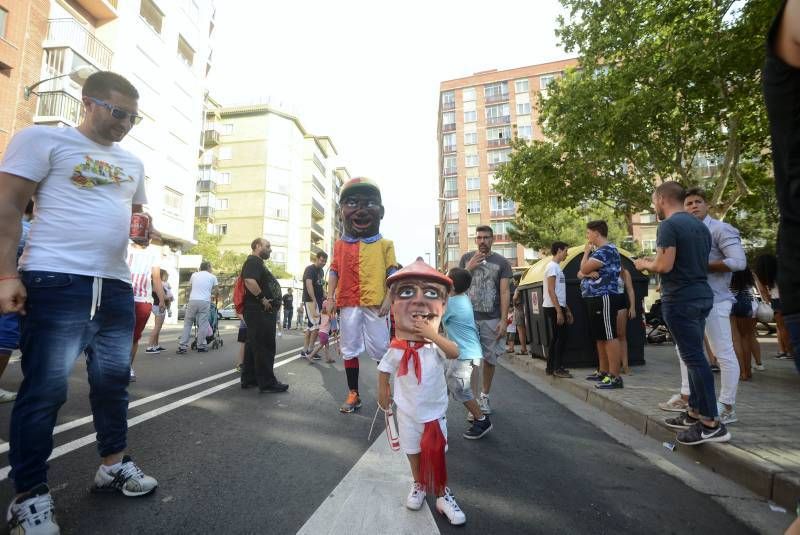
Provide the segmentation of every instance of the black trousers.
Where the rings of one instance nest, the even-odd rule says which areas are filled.
[[[563,357],[565,349],[567,325],[566,321],[561,325],[557,325],[557,313],[555,307],[543,307],[550,337],[550,341],[548,349],[546,372],[553,372],[559,369],[563,368]]]
[[[246,306],[244,312],[244,319],[247,326],[247,339],[242,376],[242,384],[257,384],[259,388],[265,388],[275,383],[276,379],[273,369],[276,350],[276,329],[277,317],[275,313],[266,313],[259,305]]]

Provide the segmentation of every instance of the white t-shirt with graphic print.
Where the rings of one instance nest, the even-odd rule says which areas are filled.
[[[130,282],[131,278],[126,260],[132,204],[143,204],[147,202],[144,186],[144,168],[140,159],[117,144],[106,146],[95,143],[73,128],[31,126],[14,135],[6,151],[0,170],[38,183],[35,199],[35,214],[26,248],[20,260],[20,269],[50,271],[115,279]]]

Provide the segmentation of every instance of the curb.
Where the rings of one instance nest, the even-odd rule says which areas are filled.
[[[680,454],[703,464],[719,474],[743,486],[751,491],[788,509],[790,513],[794,511],[800,499],[800,473],[791,472],[750,452],[731,444],[711,443],[696,447],[676,447],[675,451]],[[503,356],[509,365],[537,375],[548,382],[553,387],[566,392],[660,442],[675,442],[675,432],[664,425],[663,421],[651,417],[626,400],[609,397],[591,388],[591,384],[584,386],[568,380],[561,380],[545,375],[545,363],[526,355],[508,355]]]

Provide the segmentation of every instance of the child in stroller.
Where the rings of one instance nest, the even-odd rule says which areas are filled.
[[[211,349],[215,350],[223,346],[223,340],[220,335],[218,330],[219,318],[218,310],[215,304],[211,302],[209,310],[209,325],[208,330],[205,334],[207,344]],[[195,335],[191,345],[192,350],[197,350],[197,340],[201,333],[198,333],[198,325],[196,320],[194,323],[194,331]]]

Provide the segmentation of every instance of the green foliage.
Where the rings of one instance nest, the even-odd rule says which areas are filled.
[[[691,186],[698,181],[697,166],[703,158],[716,160],[708,185],[715,214],[722,217],[739,201],[749,196],[752,187],[770,176],[770,162],[762,156],[768,145],[768,128],[760,84],[760,68],[764,59],[763,45],[768,25],[778,8],[779,0],[751,0],[734,12],[730,1],[688,0],[620,0],[601,2],[594,0],[561,0],[570,15],[559,20],[558,36],[567,51],[579,53],[580,69],[571,70],[548,87],[548,99],[540,99],[540,122],[549,140],[515,144],[511,160],[498,171],[498,191],[527,207],[547,206],[553,210],[574,208],[584,201],[602,204],[624,216],[630,229],[630,215],[650,209],[650,193],[659,180],[674,179]]]
[[[213,269],[218,276],[231,275],[235,275],[239,273],[244,262],[248,255],[244,253],[237,253],[230,251],[221,251],[219,245],[222,237],[208,232],[204,225],[196,225],[195,230],[195,235],[198,243],[189,250],[187,254],[201,255],[204,260],[211,262]],[[276,264],[267,259],[266,264],[275,277],[280,279],[285,278],[291,279],[292,275],[286,271],[282,265]]]

